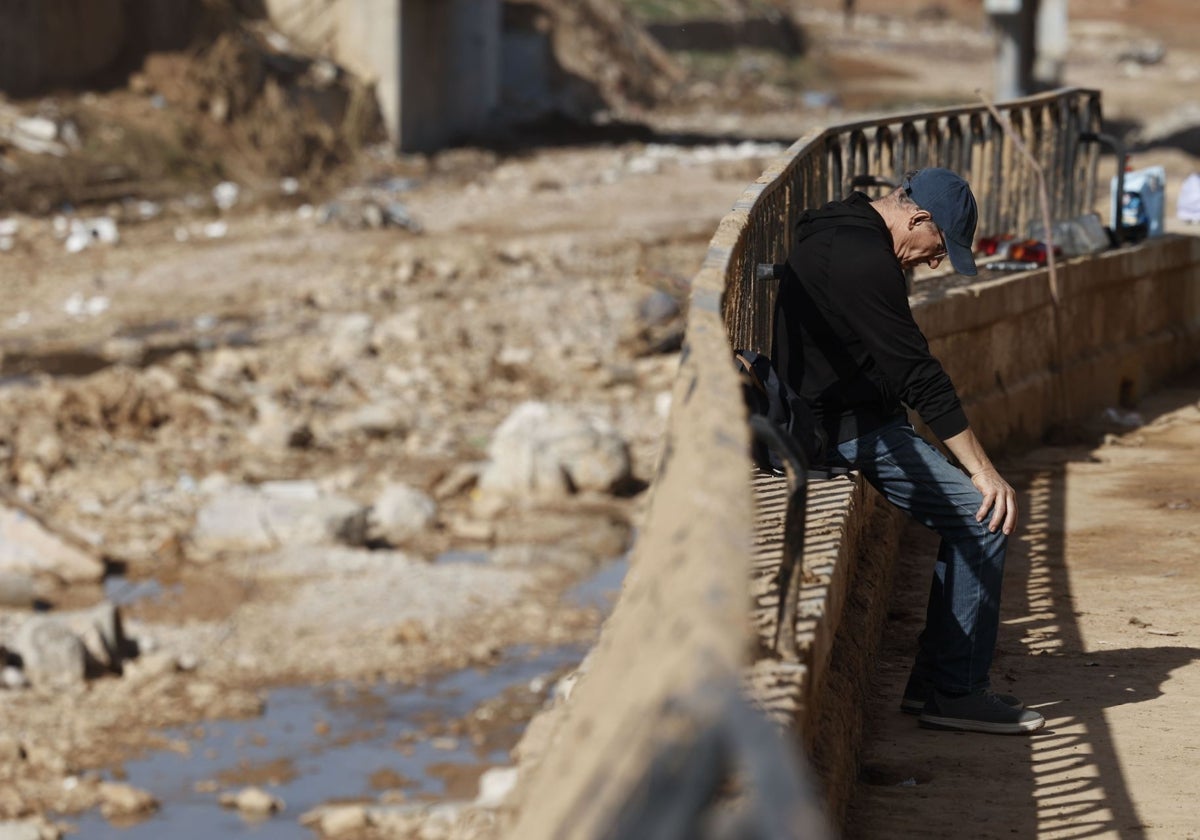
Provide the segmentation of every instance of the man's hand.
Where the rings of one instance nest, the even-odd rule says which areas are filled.
[[[983,495],[983,502],[975,516],[976,521],[983,522],[991,510],[991,519],[987,527],[990,532],[995,533],[999,527],[1005,535],[1011,535],[1015,530],[1018,519],[1018,508],[1015,490],[1003,478],[995,468],[989,467],[971,475],[971,480],[974,485]]]
[[[983,494],[983,501],[975,517],[977,522],[983,522],[991,510],[991,519],[987,527],[993,534],[1000,528],[1006,536],[1010,536],[1016,529],[1018,518],[1018,509],[1015,490],[1001,476],[992,464],[972,430],[968,428],[958,434],[948,438],[944,442],[970,475],[972,483]]]

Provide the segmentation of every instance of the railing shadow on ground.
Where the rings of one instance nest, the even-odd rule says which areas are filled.
[[[870,729],[859,783],[848,810],[845,840],[966,835],[981,839],[1006,837],[1107,838],[1142,840],[1148,836],[1118,754],[1107,711],[1117,706],[1154,700],[1173,671],[1200,659],[1199,648],[1171,645],[1086,651],[1066,560],[1068,465],[1089,459],[1090,445],[1077,446],[1044,449],[1021,469],[1005,468],[1006,476],[1021,488],[1022,527],[1010,544],[1002,607],[1002,626],[993,669],[994,687],[1020,695],[1048,719],[1045,729],[1028,738],[998,738],[922,731],[896,708],[923,620],[928,578],[936,550],[936,536],[913,524],[906,532],[880,659],[870,692]],[[972,825],[972,796],[1003,806],[1004,823]],[[1047,675],[1077,668],[1080,676],[1069,692],[1046,693]],[[1159,402],[1157,416],[1189,404],[1189,400]],[[966,757],[962,738],[987,739]]]

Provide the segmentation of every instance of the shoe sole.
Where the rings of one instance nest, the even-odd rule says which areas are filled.
[[[924,710],[925,702],[917,700],[910,700],[904,699],[900,705],[900,711],[907,714],[916,716],[922,714]],[[1024,709],[1024,703],[1019,703],[1011,707],[1018,710]]]
[[[941,716],[926,714],[922,714],[919,720],[919,725],[926,728],[949,731],[965,731],[989,734],[1026,734],[1044,727],[1045,719],[1039,716],[1037,719],[1024,722],[1011,723],[991,722]]]

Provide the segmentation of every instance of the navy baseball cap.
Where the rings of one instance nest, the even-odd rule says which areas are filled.
[[[953,171],[943,168],[925,168],[917,171],[903,181],[902,186],[910,197],[923,209],[927,210],[943,233],[949,258],[954,269],[961,274],[973,276],[977,274],[972,248],[978,217],[977,205],[968,183]]]

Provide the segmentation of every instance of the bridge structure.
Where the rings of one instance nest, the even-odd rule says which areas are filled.
[[[525,755],[511,838],[816,838],[836,836],[854,783],[870,669],[887,606],[901,518],[857,475],[811,482],[755,472],[749,457],[750,436],[730,348],[769,346],[775,288],[757,266],[783,261],[797,214],[871,178],[896,182],[905,170],[934,165],[953,167],[971,180],[980,204],[980,232],[1024,232],[1045,205],[1054,219],[1073,218],[1096,206],[1102,98],[1097,90],[1067,89],[1002,103],[921,112],[814,130],[796,143],[749,187],[720,223],[692,288],[686,335],[661,457],[624,588],[568,702],[546,712],[547,748]],[[1200,347],[1200,239],[1167,235],[1019,273],[984,272],[967,282],[917,282],[911,297],[913,313],[954,380],[977,432],[989,450],[1011,450],[1040,442],[1048,431],[1143,394],[1194,364]],[[1023,147],[1046,175],[1044,193]]]

